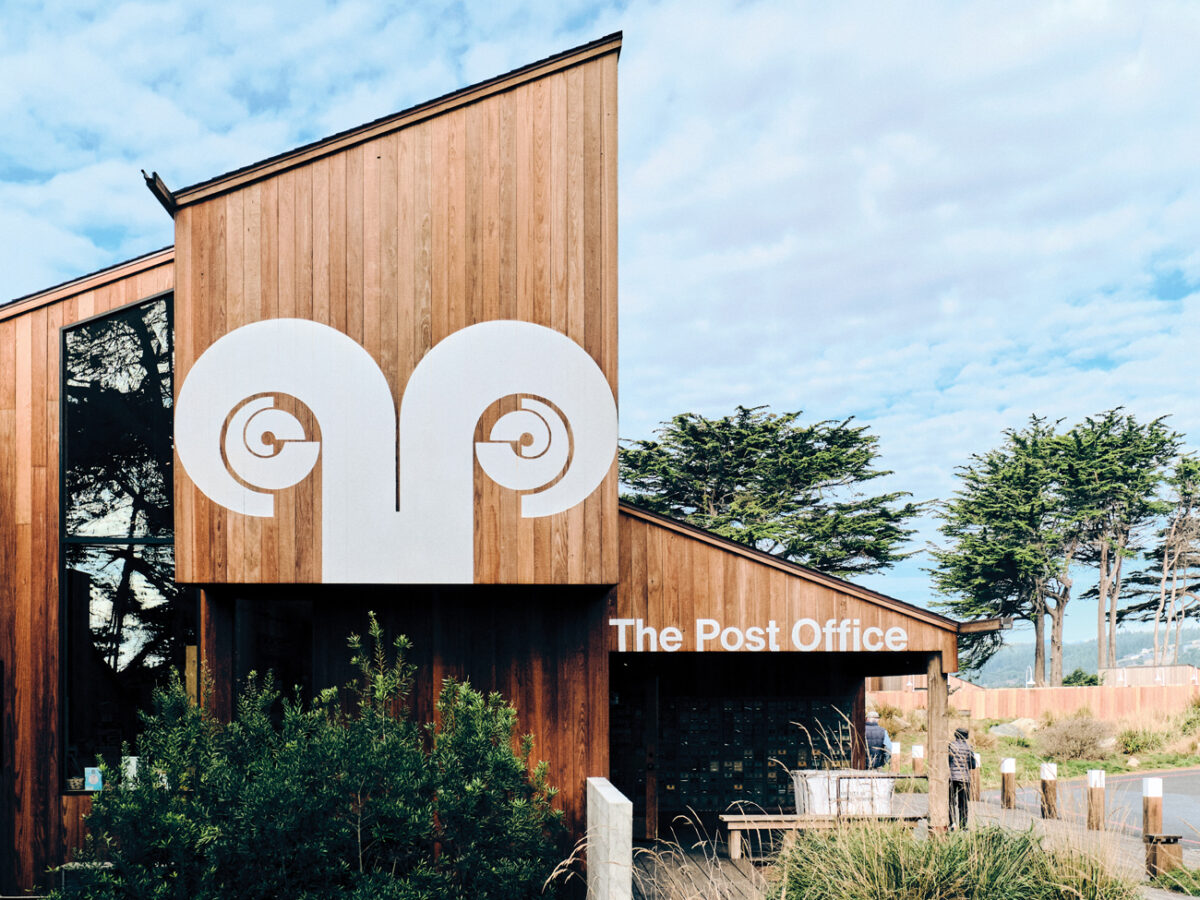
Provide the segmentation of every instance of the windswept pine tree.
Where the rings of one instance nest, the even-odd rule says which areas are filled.
[[[1140,600],[1120,610],[1119,620],[1152,621],[1154,625],[1154,664],[1178,664],[1182,629],[1189,614],[1194,614],[1200,598],[1200,461],[1186,457],[1180,459],[1167,481],[1170,487],[1172,507],[1163,526],[1159,531],[1157,544],[1144,554],[1149,566],[1130,578],[1130,596]]]
[[[921,512],[923,504],[906,501],[907,492],[865,493],[865,484],[892,472],[877,468],[878,438],[850,420],[800,423],[801,411],[773,415],[764,407],[740,407],[731,415],[712,419],[693,413],[678,414],[656,430],[657,440],[628,441],[619,451],[621,481],[627,490],[623,498],[646,509],[673,517],[752,547],[839,577],[880,571],[908,555],[902,547],[913,532],[906,524]]]

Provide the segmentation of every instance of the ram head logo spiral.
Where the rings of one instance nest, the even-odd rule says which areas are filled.
[[[180,461],[199,490],[217,504],[247,516],[273,517],[276,491],[297,484],[322,462],[322,580],[331,583],[471,583],[474,578],[474,460],[500,486],[521,492],[520,513],[526,517],[550,516],[581,503],[607,476],[617,448],[617,410],[607,379],[590,355],[568,337],[541,325],[507,320],[479,323],[449,335],[422,357],[404,390],[398,418],[386,377],[367,351],[343,332],[307,319],[271,319],[240,327],[214,342],[195,362],[180,389],[175,416],[175,439]],[[517,408],[499,417],[481,443],[473,439],[480,418],[495,401],[516,396]],[[287,408],[298,402],[309,409],[321,429],[319,442]]]

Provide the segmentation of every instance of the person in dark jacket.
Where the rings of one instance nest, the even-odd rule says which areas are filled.
[[[867,713],[866,717],[865,738],[868,768],[873,769],[885,767],[890,760],[891,754],[891,741],[887,731],[880,726],[878,721],[879,717],[878,713],[873,710]]]
[[[967,828],[971,770],[975,768],[975,754],[968,740],[968,729],[959,727],[955,733],[955,739],[949,744],[949,779],[951,828]]]

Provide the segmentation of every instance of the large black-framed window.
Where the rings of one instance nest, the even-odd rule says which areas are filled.
[[[195,645],[196,601],[194,592],[175,584],[172,488],[173,345],[172,296],[165,293],[62,329],[60,526],[63,600],[64,778],[77,777],[100,756],[116,765],[123,742],[133,746],[140,724],[138,712],[149,707],[153,689],[186,664],[188,645]]]

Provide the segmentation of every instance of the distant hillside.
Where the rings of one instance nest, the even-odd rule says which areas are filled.
[[[1025,684],[1028,668],[1033,664],[1034,646],[1032,641],[1027,643],[1006,645],[984,666],[976,672],[963,673],[967,680],[989,687],[1020,686]],[[1119,632],[1117,639],[1118,665],[1148,665],[1152,661],[1153,633],[1149,631]],[[1089,673],[1096,673],[1096,640],[1064,644],[1063,670],[1065,675],[1078,667]],[[1179,662],[1200,666],[1200,629],[1184,629]],[[1049,654],[1047,645],[1047,670],[1049,662]]]

